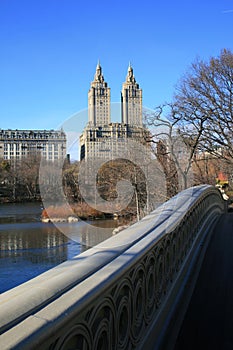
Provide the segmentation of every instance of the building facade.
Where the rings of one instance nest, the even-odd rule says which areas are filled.
[[[142,116],[142,89],[139,88],[139,84],[137,83],[133,73],[133,68],[129,64],[126,80],[123,84],[121,95],[121,123],[111,122],[110,109],[110,89],[104,79],[100,63],[98,63],[96,69],[94,80],[88,93],[88,122],[80,138],[80,160],[97,159],[95,158],[113,159],[120,155],[127,148],[127,144],[132,140],[144,143],[149,136],[148,130],[143,127]]]
[[[102,73],[102,69],[99,62],[96,68],[96,72],[88,94],[88,119],[89,124],[93,127],[97,125],[100,126],[108,125],[110,122],[110,89],[107,84],[104,80],[104,77]]]
[[[139,88],[139,83],[138,85],[136,81],[133,72],[133,68],[129,64],[126,80],[123,84],[121,95],[122,113],[122,123],[125,124],[133,126],[141,127],[143,126],[142,119],[142,89]]]
[[[10,160],[15,159],[21,159],[27,157],[36,153],[41,155],[43,159],[50,161],[63,160],[66,156],[66,137],[65,133],[61,130],[49,130],[51,131],[43,130],[4,130],[0,129],[0,159]]]

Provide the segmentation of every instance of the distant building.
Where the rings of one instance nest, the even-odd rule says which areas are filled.
[[[96,68],[96,72],[88,94],[88,111],[89,125],[93,127],[97,125],[100,126],[108,125],[110,122],[110,89],[105,81],[102,73],[102,69],[99,62]]]
[[[41,155],[45,160],[53,161],[63,159],[66,157],[66,137],[65,133],[61,130],[49,130],[51,131],[43,130],[4,130],[0,129],[0,158],[7,160],[17,159],[21,159],[36,153]]]
[[[118,155],[123,153],[123,151],[126,147],[126,142],[132,140],[146,143],[146,137],[148,137],[148,132],[143,128],[120,123],[109,123],[111,124],[101,127],[96,126],[96,128],[86,127],[80,138],[81,151],[80,152],[80,159],[100,158],[113,159]]]
[[[120,151],[125,149],[128,141],[132,140],[144,143],[149,135],[149,131],[143,127],[142,116],[142,91],[137,83],[133,73],[133,68],[129,64],[126,80],[123,84],[121,95],[121,123],[112,123],[110,113],[110,89],[104,79],[100,63],[97,63],[96,72],[88,94],[88,122],[80,138],[80,160],[86,159],[84,160],[99,158],[113,159],[123,152]]]
[[[121,95],[122,113],[122,123],[128,125],[134,126],[141,127],[143,126],[142,121],[142,89],[139,88],[139,84],[137,84],[133,73],[133,68],[129,64],[126,80],[123,84]]]

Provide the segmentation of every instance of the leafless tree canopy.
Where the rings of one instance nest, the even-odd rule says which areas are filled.
[[[160,151],[159,161],[163,164],[167,163],[168,159],[174,163],[178,176],[178,182],[183,182],[182,186],[179,185],[179,190],[189,186],[188,181],[194,168],[199,170],[199,181],[206,179],[213,184],[219,170],[227,170],[229,174],[232,174],[233,164],[233,53],[229,50],[223,49],[218,57],[213,57],[206,61],[199,59],[192,63],[190,68],[179,81],[176,87],[173,102],[157,107],[155,111],[145,117],[147,125],[153,129],[152,134],[152,142],[155,152],[158,157],[158,146],[162,141],[166,148],[166,153],[163,158]],[[174,168],[170,174],[166,173],[167,180],[173,179],[174,173]],[[194,183],[198,182],[196,174],[192,179]],[[210,164],[211,169],[207,169],[207,163]],[[221,164],[215,161],[218,159],[221,160]],[[178,143],[181,147],[175,147]],[[183,151],[185,148],[185,157]]]
[[[175,106],[175,118],[179,119],[179,123],[182,130],[188,132],[194,136],[199,138],[199,148],[215,155],[222,154],[221,151],[226,155],[229,161],[233,162],[233,83],[233,53],[229,50],[223,49],[219,57],[211,58],[207,63],[199,59],[191,65],[190,69],[177,86],[174,104]]]

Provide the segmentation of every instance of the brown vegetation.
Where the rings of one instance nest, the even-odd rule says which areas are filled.
[[[67,205],[59,206],[54,206],[52,205],[42,211],[42,219],[48,219],[52,218],[67,219],[72,215],[82,219],[95,218],[102,218],[104,217],[103,213],[98,211],[93,208],[92,208],[85,203],[75,203],[69,206]]]

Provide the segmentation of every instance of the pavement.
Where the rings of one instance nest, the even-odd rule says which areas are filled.
[[[183,323],[173,350],[191,350],[195,349],[216,350],[233,350],[233,211],[222,215],[213,232],[213,236],[209,243],[193,294],[190,301],[188,309],[184,318]]]

